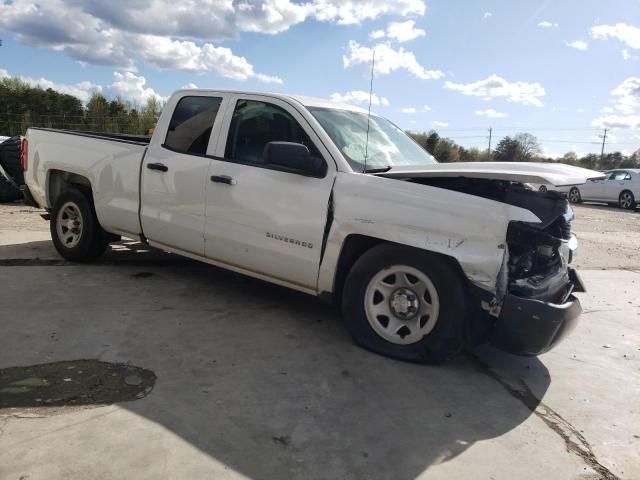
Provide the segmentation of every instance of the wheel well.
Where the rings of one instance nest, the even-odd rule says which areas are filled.
[[[620,195],[621,197],[623,193],[627,192],[631,193],[632,197],[633,196],[633,192],[632,191],[628,189],[625,189],[620,192],[619,197],[620,199]]]
[[[47,194],[49,207],[52,207],[56,199],[62,191],[72,186],[87,191],[91,191],[92,189],[89,179],[83,176],[74,173],[57,170],[51,170],[49,173]]]
[[[346,238],[342,248],[336,271],[332,298],[335,303],[339,305],[342,298],[342,293],[347,275],[357,260],[364,254],[372,248],[378,245],[383,244],[393,245],[404,248],[413,249],[417,251],[426,251],[407,245],[401,244],[363,235],[353,234]],[[462,279],[466,280],[466,276],[457,260],[454,258],[440,253],[428,251],[431,254],[440,256],[452,265],[460,274]]]

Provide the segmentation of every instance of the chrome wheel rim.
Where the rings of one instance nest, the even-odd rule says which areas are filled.
[[[626,192],[621,195],[620,199],[620,203],[623,208],[628,209],[631,207],[632,202],[632,198],[630,193]]]
[[[432,331],[437,322],[439,313],[439,299],[437,291],[431,280],[424,272],[406,265],[394,265],[382,270],[372,277],[365,292],[365,313],[370,326],[380,337],[393,344],[406,345],[418,342]]]
[[[79,207],[73,202],[67,202],[62,207],[57,214],[56,225],[56,229],[59,241],[67,248],[74,248],[79,243],[82,236],[83,226],[82,216]]]
[[[569,198],[572,203],[576,203],[579,199],[579,193],[577,189],[574,189],[570,191],[570,193]]]

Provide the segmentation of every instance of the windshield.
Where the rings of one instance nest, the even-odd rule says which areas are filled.
[[[397,166],[414,166],[437,163],[435,159],[400,129],[389,121],[381,117],[372,115],[370,120],[368,140],[367,146],[367,114],[343,110],[311,107],[308,109],[318,121],[355,170],[360,171],[364,170],[366,153],[366,170]]]

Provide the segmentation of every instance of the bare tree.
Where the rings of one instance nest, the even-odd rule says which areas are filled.
[[[536,137],[529,133],[520,133],[515,135],[514,139],[519,145],[520,161],[530,161],[534,157],[541,154],[542,150],[540,145]]]

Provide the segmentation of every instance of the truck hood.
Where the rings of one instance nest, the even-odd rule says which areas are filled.
[[[391,171],[375,174],[388,178],[428,178],[457,177],[502,180],[526,183],[539,183],[550,184],[557,187],[582,184],[591,179],[604,178],[605,174],[593,170],[557,163],[509,162],[461,162],[459,163],[441,163],[416,167],[393,167]]]

